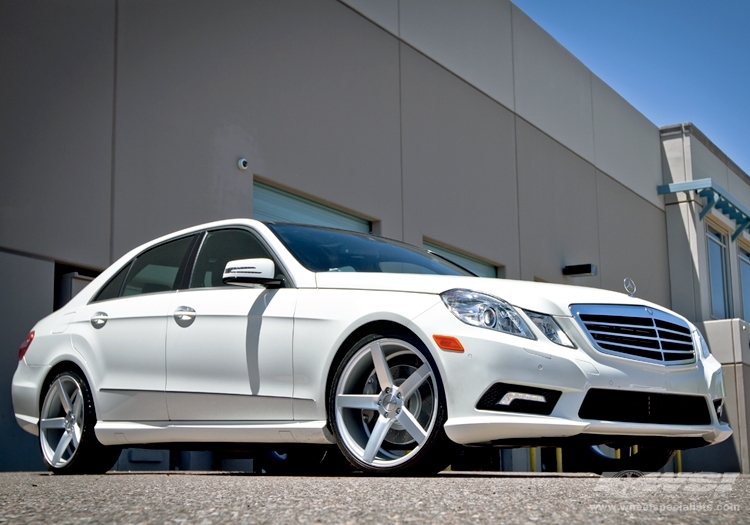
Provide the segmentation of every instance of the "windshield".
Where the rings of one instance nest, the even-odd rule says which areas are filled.
[[[403,243],[371,235],[304,225],[268,223],[269,227],[298,261],[307,269],[314,272],[368,272],[472,276],[470,272],[438,256]]]

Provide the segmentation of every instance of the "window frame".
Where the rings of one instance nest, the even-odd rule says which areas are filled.
[[[732,318],[732,307],[733,299],[732,295],[729,250],[730,246],[727,240],[727,234],[722,228],[707,221],[705,229],[706,247],[706,257],[708,272],[709,312],[710,319],[728,319]],[[711,242],[720,248],[721,260],[720,268],[722,273],[722,287],[724,303],[724,314],[723,318],[714,314],[714,290],[712,284],[712,271],[716,270],[711,263],[711,256],[710,252]]]
[[[422,249],[434,254],[462,268],[478,277],[495,279],[500,278],[501,271],[499,266],[476,257],[445,246],[428,238],[423,238]],[[483,275],[484,270],[488,273],[492,273],[492,275]]]
[[[194,232],[181,236],[168,239],[161,243],[149,247],[143,250],[129,260],[126,264],[122,265],[106,283],[100,287],[87,304],[91,304],[146,295],[152,295],[158,293],[169,293],[184,289],[185,277],[186,269],[192,266],[195,254],[195,247],[198,243],[198,239],[203,238],[205,231]],[[123,296],[125,285],[136,260],[148,252],[175,241],[181,240],[189,237],[193,237],[180,263],[175,280],[178,283],[175,289],[162,291]],[[107,286],[127,267],[127,270],[121,284],[116,297],[102,300],[97,300],[98,297]]]
[[[750,248],[742,244],[737,244],[738,251],[738,279],[740,284],[739,288],[740,292],[740,306],[742,310],[742,319],[750,323],[750,294],[746,298],[744,293],[743,270],[742,272],[743,264],[747,266],[750,270]],[[748,288],[750,291],[750,283],[748,283]]]
[[[247,232],[254,237],[259,244],[270,254],[271,259],[276,267],[276,272],[284,275],[281,288],[296,288],[296,285],[291,274],[276,253],[265,239],[253,228],[242,225],[229,225],[200,231],[201,235],[200,241],[196,243],[192,251],[188,266],[189,271],[185,272],[184,278],[181,284],[185,286],[181,290],[191,291],[225,289],[232,289],[230,288],[242,289],[242,286],[210,287],[190,287],[198,259],[206,239],[210,233],[226,230],[241,230]]]

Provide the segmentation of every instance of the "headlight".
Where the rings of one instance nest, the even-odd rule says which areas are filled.
[[[701,353],[703,358],[704,359],[708,358],[710,354],[710,350],[708,345],[705,339],[700,330],[696,328],[695,332],[701,349]]]
[[[571,348],[575,348],[575,346],[565,333],[556,322],[552,316],[530,311],[524,310],[526,314],[531,320],[549,340],[559,345]]]
[[[441,297],[448,308],[458,319],[470,325],[489,329],[531,339],[535,339],[534,335],[519,315],[510,304],[501,299],[481,293],[463,289],[454,289],[442,293]]]

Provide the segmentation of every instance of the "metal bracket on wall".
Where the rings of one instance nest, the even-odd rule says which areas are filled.
[[[698,216],[702,221],[710,211],[715,208],[734,221],[737,227],[731,237],[732,241],[736,241],[743,231],[750,227],[750,211],[726,190],[709,178],[676,183],[658,186],[657,191],[659,195],[671,194],[682,192],[694,191],[706,200],[706,204]]]

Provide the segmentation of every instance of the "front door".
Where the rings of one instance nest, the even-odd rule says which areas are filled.
[[[173,296],[167,328],[166,372],[167,376],[167,402],[170,419],[174,421],[257,421],[292,420],[293,375],[292,370],[292,331],[297,292],[294,288],[267,289],[263,287],[226,286],[221,281],[225,264],[231,260],[255,258],[271,258],[267,249],[251,231],[240,229],[225,229],[208,232],[198,255],[188,289]]]

